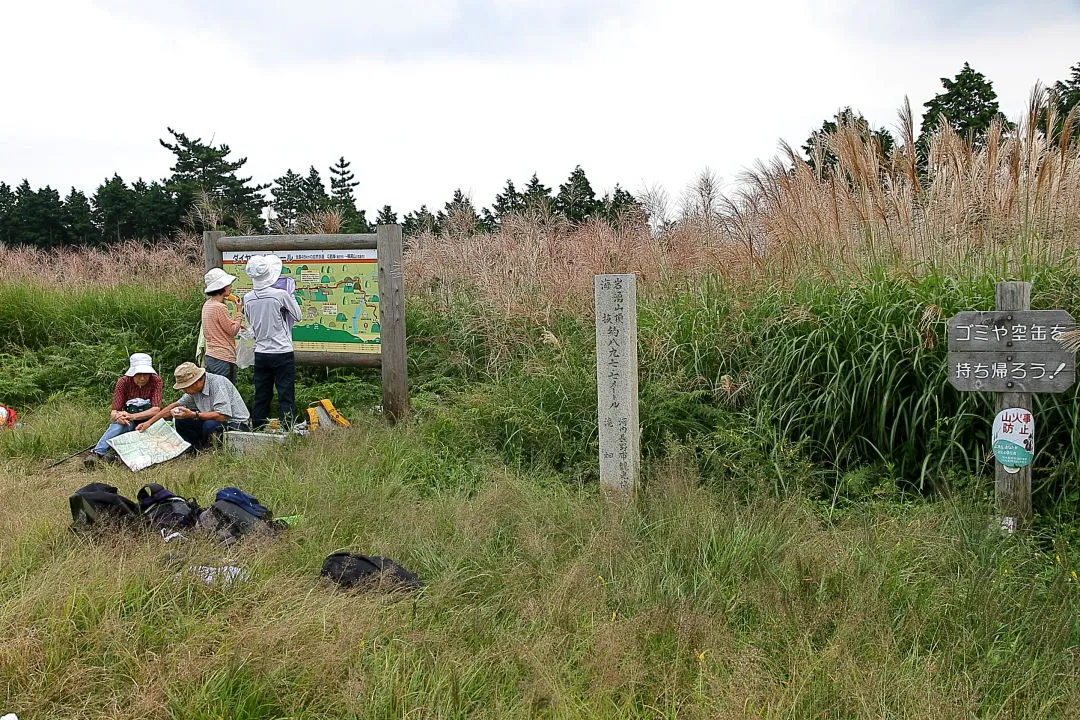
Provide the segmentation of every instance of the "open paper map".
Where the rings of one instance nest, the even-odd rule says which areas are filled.
[[[147,467],[175,458],[189,448],[190,444],[181,438],[170,424],[162,419],[143,432],[134,431],[125,433],[109,440],[108,443],[131,470],[136,472]]]
[[[377,255],[375,250],[320,250],[316,251],[273,251],[283,262],[282,279],[292,279],[295,284],[294,296],[300,306],[302,318],[291,328],[294,350],[354,353],[379,353],[381,349]],[[234,293],[242,297],[252,286],[244,268],[252,252],[223,252],[223,269],[239,278],[234,286]]]

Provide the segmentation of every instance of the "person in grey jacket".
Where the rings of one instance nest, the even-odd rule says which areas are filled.
[[[274,255],[255,255],[248,260],[245,270],[254,288],[243,297],[243,313],[255,336],[254,381],[255,392],[251,410],[253,427],[260,428],[266,424],[275,387],[277,391],[281,421],[288,427],[295,422],[294,398],[295,366],[291,333],[291,324],[301,319],[301,311],[295,298],[287,291],[274,287],[281,273],[282,260]]]

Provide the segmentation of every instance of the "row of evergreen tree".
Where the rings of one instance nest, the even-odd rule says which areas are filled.
[[[310,232],[320,213],[335,211],[339,232],[370,233],[378,223],[399,223],[398,213],[389,205],[384,205],[372,221],[357,205],[355,189],[359,184],[347,160],[341,156],[329,170],[329,190],[314,165],[303,176],[290,168],[270,184],[254,184],[251,178],[238,175],[248,158],[230,159],[231,149],[227,144],[213,145],[168,127],[172,140],[159,142],[176,156],[169,178],[148,183],[140,178],[129,185],[117,174],[103,182],[90,197],[73,187],[65,198],[49,185],[35,191],[25,179],[14,188],[0,181],[0,244],[50,248],[71,245],[101,246],[128,240],[153,240],[170,237],[182,230],[199,232],[210,227],[243,232],[274,233]],[[521,191],[509,179],[490,208],[476,209],[471,199],[459,188],[440,210],[433,211],[424,205],[400,218],[407,236],[426,231],[438,232],[453,227],[492,232],[507,215],[532,210],[547,216],[559,215],[576,225],[596,216],[613,222],[638,206],[632,194],[616,185],[614,191],[598,198],[584,170],[578,165],[556,192],[539,181],[535,173]],[[210,210],[196,211],[208,200],[214,205]],[[269,189],[269,202],[262,194]]]
[[[65,197],[48,185],[35,191],[26,179],[14,187],[0,181],[0,244],[20,244],[48,248],[70,245],[105,245],[126,240],[152,240],[169,237],[181,230],[200,232],[209,227],[244,232],[309,232],[312,219],[333,210],[341,232],[372,232],[375,224],[400,222],[396,210],[385,204],[371,221],[357,205],[355,190],[359,183],[344,156],[329,168],[329,190],[314,165],[303,175],[289,169],[270,184],[258,184],[239,174],[248,158],[230,159],[231,149],[227,144],[213,145],[168,127],[171,139],[158,142],[175,156],[170,176],[162,180],[125,182],[117,173],[105,181],[89,196],[73,187]],[[452,229],[492,231],[508,216],[532,211],[545,216],[560,216],[573,226],[596,217],[610,222],[641,215],[641,207],[633,195],[620,187],[598,198],[584,170],[578,165],[556,190],[542,184],[535,173],[520,190],[510,179],[489,207],[478,208],[459,188],[440,210],[432,211],[426,205],[401,217],[406,236]],[[976,146],[1001,112],[991,82],[966,63],[954,79],[942,78],[943,91],[926,103],[918,148],[925,158],[927,140],[943,119]],[[896,143],[888,130],[874,129],[860,113],[846,107],[813,132],[802,147],[811,163],[835,164],[836,158],[822,139],[841,124],[854,125],[877,139],[886,158]],[[1075,64],[1068,79],[1050,85],[1051,99],[1058,112],[1054,127],[1041,127],[1046,134],[1060,134],[1067,113],[1080,104],[1080,63]],[[210,211],[199,212],[200,202],[214,204]],[[1079,121],[1070,131],[1080,135]]]

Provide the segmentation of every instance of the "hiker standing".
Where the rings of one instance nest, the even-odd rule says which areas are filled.
[[[136,428],[140,433],[161,419],[171,415],[177,433],[198,451],[210,446],[214,436],[222,433],[226,429],[248,431],[249,411],[236,387],[225,377],[210,373],[190,362],[185,362],[174,370],[175,383],[173,388],[185,392],[179,400],[163,408]]]
[[[274,255],[256,256],[249,258],[245,271],[252,281],[253,289],[245,295],[243,312],[255,337],[254,370],[254,397],[252,409],[252,422],[256,429],[266,424],[275,386],[277,390],[281,420],[287,427],[295,422],[294,407],[295,366],[290,324],[301,319],[301,309],[292,294],[274,286],[280,276],[282,260]]]
[[[204,292],[207,297],[201,311],[202,329],[206,345],[205,367],[208,372],[225,377],[235,385],[237,373],[236,356],[236,337],[242,325],[243,302],[238,300],[234,314],[230,316],[224,301],[231,296],[233,282],[238,278],[219,268],[213,268],[204,275]]]
[[[111,451],[108,440],[135,429],[139,422],[154,416],[161,409],[163,383],[153,367],[151,355],[143,353],[135,353],[130,356],[129,367],[123,376],[115,383],[110,417],[111,423],[96,445],[84,459],[84,465],[91,467]]]

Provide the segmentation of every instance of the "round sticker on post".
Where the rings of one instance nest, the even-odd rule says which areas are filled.
[[[1031,411],[1021,408],[1008,408],[999,412],[994,421],[992,436],[993,455],[1008,473],[1015,473],[1032,463],[1034,455],[1034,421]]]

